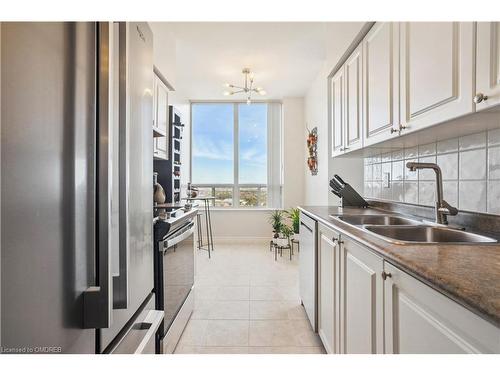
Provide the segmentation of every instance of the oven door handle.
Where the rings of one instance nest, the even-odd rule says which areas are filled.
[[[165,241],[164,244],[163,249],[160,249],[160,251],[163,251],[175,245],[184,240],[190,236],[194,234],[194,223],[192,223],[188,225],[186,230],[182,231],[183,232]]]

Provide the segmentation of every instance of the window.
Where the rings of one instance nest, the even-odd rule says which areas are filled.
[[[275,157],[280,154],[280,117],[281,106],[277,103],[225,103],[193,103],[191,108],[192,116],[192,144],[191,181],[200,191],[200,196],[214,196],[216,207],[280,207],[280,200],[275,191],[281,192],[281,188],[268,189],[271,186],[280,185],[280,158]],[[271,142],[275,137],[277,142]]]

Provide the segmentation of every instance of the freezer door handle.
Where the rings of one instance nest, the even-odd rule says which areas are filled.
[[[109,351],[110,354],[155,354],[155,336],[161,324],[164,320],[164,312],[159,310],[149,310],[143,320],[139,319],[133,323],[128,331],[114,349]]]
[[[97,86],[96,141],[96,240],[96,285],[90,287],[85,291],[83,300],[84,310],[83,320],[85,328],[107,328],[111,326],[113,305],[112,290],[112,280],[110,251],[111,213],[111,167],[110,138],[111,132],[109,120],[109,71],[110,65],[109,40],[109,23],[105,22],[96,23],[97,30],[96,88]]]

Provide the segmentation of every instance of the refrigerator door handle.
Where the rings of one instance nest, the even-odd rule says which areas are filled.
[[[111,249],[110,243],[111,221],[111,167],[110,138],[111,132],[109,120],[109,72],[110,68],[109,37],[109,22],[97,22],[96,27],[97,42],[96,61],[97,74],[96,76],[97,96],[96,131],[97,140],[96,171],[96,260],[96,285],[88,288],[84,293],[83,299],[84,311],[83,319],[85,328],[107,328],[111,326],[113,305],[112,290],[112,280],[110,255]]]
[[[128,278],[129,250],[128,234],[129,228],[128,218],[129,204],[129,175],[128,171],[129,161],[128,133],[127,92],[127,55],[128,51],[127,46],[127,27],[125,22],[113,22],[114,57],[113,60],[115,76],[114,88],[117,92],[114,112],[117,116],[118,124],[117,128],[118,132],[114,136],[118,144],[118,152],[113,154],[118,156],[114,163],[114,167],[118,168],[118,185],[119,213],[118,217],[119,227],[119,242],[116,256],[118,259],[118,274],[113,277],[113,309],[127,309],[129,298]]]

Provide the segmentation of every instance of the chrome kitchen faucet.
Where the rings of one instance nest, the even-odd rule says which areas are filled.
[[[458,210],[443,199],[443,190],[442,173],[440,168],[437,164],[433,163],[409,162],[405,165],[411,171],[415,171],[418,169],[433,169],[436,175],[436,192],[435,215],[435,219],[436,223],[446,225],[448,224],[447,215],[457,215]]]

